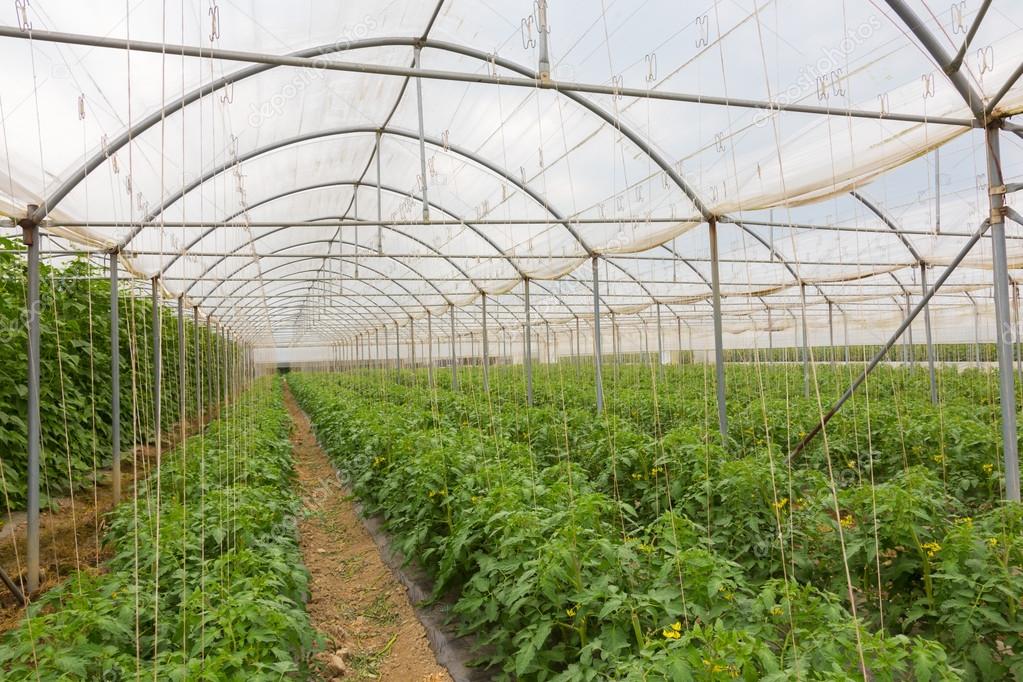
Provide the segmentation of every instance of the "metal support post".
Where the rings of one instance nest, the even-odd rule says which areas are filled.
[[[930,308],[928,304],[924,309],[925,334],[929,377],[930,399],[933,405],[938,403],[938,393],[936,376],[934,350],[933,346]],[[927,282],[927,264],[920,262],[921,288],[922,293],[926,293],[928,287]]]
[[[119,265],[117,252],[109,255],[110,271],[110,333],[111,355],[111,434],[112,456],[112,487],[113,501],[115,505],[120,501],[121,489],[120,382],[119,308],[119,296],[118,271]]]
[[[159,277],[153,277],[151,281],[152,305],[153,362],[153,394],[154,416],[154,442],[156,457],[156,471],[159,476],[162,457],[162,439],[161,435],[162,413],[162,340],[161,310],[159,303]]]
[[[658,368],[657,375],[663,379],[664,370],[663,361],[663,348],[662,329],[661,304],[657,302],[656,307],[657,343],[657,360]]]
[[[425,146],[423,103],[421,78],[415,77],[418,118],[418,128],[420,159],[420,170],[423,220],[428,223],[430,218],[429,209],[426,153]],[[414,68],[418,71],[420,67],[421,48],[417,45],[414,49]]]
[[[806,315],[805,284],[801,282],[800,287],[801,321],[801,347],[804,384],[804,397],[809,397],[810,393],[809,349],[808,338],[808,329]]]
[[[915,353],[915,348],[912,324],[907,330],[907,335],[908,343],[907,350],[910,368],[915,368],[916,364]],[[908,316],[912,308],[909,292],[905,292],[906,315]]]
[[[829,337],[829,360],[831,368],[834,369],[836,364],[835,337],[834,336],[833,309],[833,303],[829,299],[828,304],[828,315]]]
[[[427,332],[428,340],[427,344],[428,360],[428,381],[431,388],[435,388],[434,368],[434,364],[433,360],[434,356],[434,339],[432,329],[432,314],[428,309],[427,314]]]
[[[597,256],[592,256],[592,265],[593,285],[594,337],[593,342],[596,397],[596,409],[598,414],[602,414],[604,405],[602,378],[602,367],[600,321],[599,280],[598,276],[599,270]]]
[[[186,366],[187,362],[186,351],[183,296],[178,296],[177,301],[177,315],[178,357],[179,361],[178,372],[179,421],[181,444],[185,441],[187,431],[186,427],[187,415],[187,383]]]
[[[395,347],[396,353],[395,370],[396,375],[400,374],[402,368],[400,348],[400,328],[398,322],[394,321],[395,335]]]
[[[40,396],[40,322],[39,317],[41,308],[40,293],[40,237],[38,224],[29,217],[19,222],[23,232],[23,241],[27,247],[27,318],[28,322],[27,431],[27,548],[26,552],[27,566],[27,596],[34,594],[39,588],[40,558],[40,459],[41,437]],[[37,210],[36,205],[28,205],[28,216]]]
[[[532,362],[532,337],[531,316],[530,293],[530,281],[527,277],[524,281],[525,326],[525,359],[526,397],[527,405],[533,405],[533,385]]]
[[[488,393],[490,388],[489,377],[489,348],[487,310],[487,296],[485,292],[481,292],[482,323],[481,340],[483,390]]]
[[[904,320],[858,376],[817,424],[794,448],[788,459],[790,463],[801,453],[813,438],[820,433],[830,420],[840,409],[898,341],[908,327],[949,277],[955,270],[988,229],[990,220],[985,220],[981,226],[971,237],[941,274],[919,303]]]
[[[1012,325],[1009,307],[1008,271],[1005,239],[1005,224],[1004,181],[1002,175],[998,126],[994,125],[987,129],[987,154],[994,292],[996,327],[996,345],[999,369],[999,382],[1005,479],[1006,483],[1006,500],[1020,502],[1020,489],[1018,455],[1018,437],[1016,425],[1016,401],[1014,383]]]
[[[723,332],[720,291],[719,262],[716,219],[712,218],[708,222],[709,228],[712,298],[714,331],[716,391],[717,402],[719,431],[723,439],[727,437],[728,428],[727,421],[725,374],[724,367]]]
[[[455,310],[454,305],[450,305],[450,350],[452,377],[451,386],[453,390],[457,391],[459,387],[458,380],[456,344],[455,327]]]

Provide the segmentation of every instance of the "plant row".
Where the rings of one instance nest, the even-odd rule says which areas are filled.
[[[109,558],[100,569],[77,572],[30,607],[26,618],[0,643],[0,666],[7,679],[90,679],[117,680],[144,677],[173,680],[276,679],[305,672],[307,655],[316,642],[304,608],[308,576],[301,562],[294,518],[299,504],[291,486],[293,478],[289,437],[290,420],[284,408],[279,384],[263,380],[225,408],[220,419],[163,458],[159,472],[140,486],[134,499],[115,508],[104,541]]]
[[[574,410],[487,401],[476,395],[369,382],[350,377],[296,376],[290,381],[323,442],[370,511],[380,513],[405,556],[417,556],[436,581],[438,595],[449,591],[458,597],[453,611],[464,628],[480,636],[486,662],[519,679],[794,679],[846,679],[864,666],[875,679],[990,679],[1020,672],[1017,608],[1022,595],[1018,508],[999,508],[970,519],[931,470],[908,466],[877,487],[853,480],[839,489],[814,468],[789,472],[766,446],[758,452],[731,453],[697,427],[676,427],[658,438],[613,418],[582,417]]]
[[[41,491],[44,502],[90,482],[96,470],[110,464],[112,431],[110,285],[99,270],[82,259],[61,267],[40,264],[40,337]],[[11,509],[24,509],[27,486],[27,355],[26,272],[24,259],[12,251],[18,244],[0,238],[0,328],[0,343],[4,348],[4,361],[0,366],[0,461],[2,490]],[[120,430],[122,447],[148,442],[157,431],[152,402],[154,373],[151,300],[124,284],[119,297]],[[186,416],[196,416],[200,389],[206,405],[216,404],[225,367],[225,340],[185,320]],[[178,387],[178,337],[176,316],[168,309],[161,309],[162,361],[162,406],[160,430],[168,429],[182,417]],[[194,370],[201,365],[203,386],[197,390]],[[197,333],[200,341],[197,358],[195,344]]]

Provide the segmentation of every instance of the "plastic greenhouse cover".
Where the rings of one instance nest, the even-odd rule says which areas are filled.
[[[322,344],[465,306],[458,329],[480,330],[480,295],[486,293],[495,328],[519,334],[524,316],[523,279],[529,279],[534,319],[565,332],[594,313],[590,258],[598,254],[602,312],[645,319],[659,301],[668,320],[683,317],[704,332],[710,321],[710,256],[706,215],[717,215],[722,295],[730,345],[757,344],[762,331],[805,305],[813,327],[837,304],[853,326],[893,329],[907,300],[920,300],[919,262],[938,269],[950,262],[989,211],[984,130],[947,123],[974,119],[970,107],[911,30],[885,3],[791,0],[680,4],[663,0],[641,3],[547,2],[552,79],[612,87],[607,95],[511,85],[513,78],[535,78],[541,41],[534,3],[416,2],[207,2],[171,7],[153,0],[103,10],[72,0],[34,0],[23,16],[13,4],[0,9],[0,24],[52,31],[273,54],[322,54],[326,60],[410,68],[418,42],[422,69],[498,76],[500,84],[238,63],[232,61],[2,37],[0,211],[18,219],[30,203],[41,203],[93,157],[100,161],[49,213],[46,249],[119,250],[122,265],[143,279],[158,275],[168,297],[180,296],[259,345]],[[985,103],[1003,88],[1023,59],[1023,4],[994,0],[959,69]],[[971,301],[991,298],[990,241],[983,238],[933,303],[936,325],[975,313]],[[982,2],[910,0],[906,3],[949,56],[957,51]],[[814,114],[613,94],[621,88],[879,113],[877,117]],[[1021,174],[1021,139],[1002,133],[1002,174],[1009,183]],[[1006,223],[1010,276],[1023,275],[1023,230]],[[1023,82],[1009,87],[994,113],[1007,118],[1023,108]],[[154,123],[114,150],[111,141],[155,113]],[[885,113],[913,114],[926,121],[895,121]],[[435,336],[448,335],[448,324],[435,323]],[[183,108],[174,103],[202,92]]]

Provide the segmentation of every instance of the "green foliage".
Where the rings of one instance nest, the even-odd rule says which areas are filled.
[[[43,262],[40,267],[40,334],[41,492],[44,502],[90,483],[94,470],[109,465],[112,453],[110,306],[110,281],[83,259],[58,268]],[[8,239],[0,239],[0,342],[4,349],[4,362],[0,364],[0,463],[3,475],[2,486],[11,509],[24,509],[26,493],[27,451],[27,353],[26,272],[24,259],[12,251],[20,245]],[[121,446],[148,442],[155,432],[152,400],[153,354],[151,301],[148,296],[137,296],[127,284],[119,294]],[[177,320],[169,309],[160,310],[163,342],[161,427],[166,430],[179,420]],[[223,368],[222,340],[201,330],[201,362],[208,379],[222,374]],[[194,326],[186,320],[187,405],[190,416],[196,415]],[[216,390],[216,385],[207,385],[203,391]]]
[[[298,503],[291,486],[290,421],[284,409],[279,386],[263,382],[226,407],[221,419],[174,451],[166,454],[159,473],[147,480],[136,499],[123,503],[113,512],[105,540],[113,554],[101,573],[77,572],[30,607],[29,616],[0,643],[0,665],[7,679],[126,679],[137,676],[173,680],[274,679],[305,673],[307,654],[317,643],[304,609],[308,576],[301,562],[294,519]]]
[[[1023,658],[1017,611],[1023,597],[1019,531],[1023,508],[1000,505],[995,423],[972,415],[998,407],[978,400],[970,417],[960,400],[948,398],[941,414],[924,399],[877,397],[879,387],[919,382],[919,373],[881,375],[871,387],[869,407],[862,397],[828,427],[827,449],[820,440],[791,468],[785,455],[819,415],[815,402],[802,399],[798,370],[771,368],[764,395],[748,375],[733,383],[732,439],[722,444],[708,408],[706,379],[701,368],[672,369],[668,381],[655,383],[638,368],[620,368],[631,383],[608,393],[608,414],[594,418],[590,379],[563,368],[559,377],[536,385],[536,406],[525,406],[519,374],[493,371],[490,395],[481,394],[478,374],[463,371],[461,393],[423,388],[424,375],[407,372],[381,380],[380,374],[292,375],[288,381],[315,424],[318,436],[369,511],[380,514],[398,546],[433,575],[439,595],[455,595],[454,618],[481,642],[480,662],[496,666],[507,679],[540,680],[653,679],[792,679],[981,680],[1019,677]],[[951,378],[973,402],[983,391],[970,376]],[[839,392],[844,375],[820,370],[823,390]]]

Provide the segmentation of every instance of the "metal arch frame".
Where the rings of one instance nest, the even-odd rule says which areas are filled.
[[[206,94],[210,94],[238,81],[274,68],[273,64],[256,64],[211,82],[208,86],[202,86],[154,112],[114,140],[108,147],[98,152],[41,204],[38,217],[39,221],[87,176],[107,158],[138,136],[164,119],[167,113],[176,113]],[[465,46],[442,41],[398,37],[369,39],[315,47],[297,52],[292,56],[314,56],[374,47],[396,46],[423,47],[454,53],[497,65],[525,76],[535,78],[537,74],[531,70],[506,59]],[[705,220],[712,217],[706,205],[665,160],[628,126],[617,120],[601,107],[574,92],[558,90],[558,92],[597,116],[620,132],[657,164],[675,184],[693,203]],[[740,222],[721,217],[723,222],[732,222],[748,233],[789,269],[798,282],[802,282],[787,260],[758,235]],[[585,249],[585,244],[562,218],[562,222]],[[557,215],[546,202],[539,201],[553,215]]]
[[[434,288],[436,294],[444,300],[447,305],[452,305],[449,297],[442,292],[427,278],[410,265],[399,259],[391,259],[408,269],[417,276],[419,280],[427,283]],[[276,269],[284,267],[305,261],[322,260],[326,256],[309,256],[307,257],[302,257],[279,264],[265,271],[264,274],[271,272]],[[392,295],[378,287],[364,280],[353,279],[349,282],[358,282],[369,287],[378,293],[390,299],[397,307],[402,307]],[[411,292],[402,282],[396,282],[406,295],[416,300],[425,311],[430,308],[419,299],[423,294]],[[325,243],[332,244],[334,240],[321,239],[298,244],[290,244],[275,251],[275,253],[289,249],[316,243]],[[219,287],[223,283],[230,280],[230,275],[216,284],[210,291],[206,292],[199,300],[199,304],[210,298]],[[370,266],[362,264],[365,269],[378,275],[384,278],[384,273]],[[241,282],[227,296],[233,295],[240,289],[247,284],[251,284],[254,282]],[[353,258],[345,258],[342,256],[332,256],[328,253],[327,256],[335,257],[339,259],[343,262],[353,262]],[[215,314],[223,304],[219,304],[211,310],[211,314]],[[226,253],[218,263],[213,265],[210,269],[232,255]],[[232,275],[250,264],[246,263],[234,271]],[[251,244],[251,241],[238,247],[238,249]],[[311,285],[316,284],[316,282],[303,282],[303,284]],[[238,305],[236,304],[227,309],[230,312]],[[320,270],[309,269],[301,272],[312,272]],[[398,321],[388,314],[387,317],[392,321]],[[355,246],[353,242],[344,242],[343,239],[340,243],[347,243]],[[504,304],[499,304],[502,308],[508,309]],[[285,279],[275,281],[282,282],[287,282]],[[308,290],[312,286],[306,286]],[[465,329],[471,329],[466,326]]]
[[[468,283],[474,284],[472,278],[459,266],[452,260],[446,257],[436,248],[421,240],[389,225],[383,225],[379,227],[388,229],[421,245],[430,251],[442,256],[444,260],[463,276]],[[251,246],[254,242],[288,228],[282,227],[273,229],[235,247],[230,253],[226,253],[208,267],[199,277],[203,277],[225,260],[232,257],[239,257],[244,258],[245,254],[237,254],[238,251],[246,246]],[[429,283],[443,300],[451,306],[452,302],[448,295],[444,293],[430,280],[403,259],[391,259],[410,270],[422,281]],[[350,244],[356,249],[360,246],[352,242],[347,242],[343,240],[332,239],[314,240],[293,244],[283,247],[274,253],[291,248],[324,242],[330,244],[337,240],[340,244]],[[223,279],[200,299],[200,303],[204,301],[225,281],[249,264],[245,263],[230,274],[228,277]],[[279,265],[265,272],[269,272],[279,267],[302,260],[314,260],[327,257],[337,257],[343,260],[351,260],[329,254],[324,256],[306,257]],[[546,293],[559,300],[566,308],[570,307],[557,295],[550,291],[546,287],[542,287]],[[368,270],[384,277],[383,273],[371,267],[362,265]],[[195,281],[184,290],[183,295],[187,295],[196,282]],[[233,294],[245,284],[250,282],[242,283],[231,292]],[[409,296],[417,296],[410,292],[403,286]],[[546,320],[544,316],[540,315],[541,319]],[[327,218],[318,218],[313,221]],[[477,286],[477,291],[481,290]],[[446,212],[442,209],[437,209]]]
[[[921,256],[908,240],[901,232],[899,228],[887,213],[860,192],[856,190],[852,190],[848,193],[860,203],[881,220],[883,224],[891,230],[902,243],[914,260],[916,265],[924,262]]]
[[[228,294],[215,295],[210,292],[203,300],[207,298],[217,298],[226,299],[235,296],[237,291],[242,288],[245,284],[252,284],[256,282],[248,281],[242,283]],[[511,290],[500,294],[491,296],[491,300],[498,299],[504,296],[509,296],[519,301],[525,298]],[[544,288],[545,293],[551,296],[557,300],[570,312],[572,307],[562,298],[556,294],[547,290]],[[273,284],[279,284],[284,285],[293,284],[298,285],[310,283],[306,281],[296,281],[292,282],[287,279],[278,279],[271,282]],[[247,306],[236,304],[225,310],[229,313],[242,309],[250,309],[256,307],[257,304]],[[278,297],[283,293],[293,293],[293,290],[277,290],[265,294],[266,298],[273,298]],[[275,267],[284,267],[291,264],[308,260],[318,260],[320,257],[305,257],[300,259],[281,264]],[[511,319],[518,319],[515,315],[503,301],[497,300],[498,306],[508,312]],[[390,299],[399,307],[403,307],[394,299],[392,295],[381,291],[377,288],[373,287],[376,292]],[[551,320],[543,315],[534,304],[533,309],[545,324],[549,324]],[[305,270],[289,273],[289,275],[303,274],[307,273],[318,272],[318,269],[310,268]],[[341,257],[342,262],[354,263],[353,257]],[[507,328],[501,323],[500,319],[495,319],[503,331]],[[411,293],[406,291],[405,295],[413,297],[420,295]],[[373,267],[366,266],[366,269],[374,272],[378,272]],[[350,281],[358,281],[364,284],[369,284],[364,280],[353,280]],[[221,303],[214,308],[214,312],[220,309]],[[471,327],[464,325],[466,331],[471,331]],[[582,283],[574,278],[570,281]],[[579,295],[592,295],[588,292]]]
[[[318,183],[297,188],[271,196],[249,205],[221,222],[227,222],[244,213],[276,200],[293,196],[304,192],[336,187],[353,186],[357,189],[361,186],[376,188],[389,193],[409,197],[421,202],[420,196],[386,185],[352,180]],[[518,264],[472,222],[432,201],[429,206],[461,223],[482,239],[515,270],[521,280],[529,279],[537,284],[545,294],[552,296],[568,309],[570,308],[561,297],[553,292],[538,279],[531,278],[519,268]],[[477,286],[473,278],[451,259],[444,256],[440,250],[391,225],[378,225],[383,229],[388,229],[421,245],[436,254],[441,256],[482,294],[482,288]],[[701,281],[709,287],[710,283],[694,265],[664,243],[658,247],[665,249],[677,260],[681,261],[699,277]],[[228,257],[233,257],[239,249],[246,245],[251,245],[256,240],[251,240],[245,244],[240,245],[216,262],[199,276],[204,277],[208,271]],[[210,234],[219,226],[213,225],[184,247],[186,251]],[[183,254],[174,254],[173,258],[160,270],[162,276]],[[583,285],[592,295],[592,289],[585,280],[565,275],[572,281]],[[256,239],[275,234],[287,227],[273,228]],[[634,282],[643,286],[637,278],[630,273],[624,272]],[[536,311],[542,322],[549,322],[548,318]],[[315,222],[333,217],[328,215],[308,222]],[[617,269],[622,270],[622,266],[608,259]],[[602,297],[601,302],[610,309]],[[643,287],[648,296],[654,297]],[[447,296],[442,295],[449,302]]]
[[[902,0],[885,0],[887,4],[913,34],[960,95],[978,121],[984,122],[990,117],[985,109],[983,99],[975,90],[961,70],[951,68],[953,61],[941,45],[920,20],[912,9]]]
[[[375,128],[371,126],[351,126],[312,132],[284,139],[252,150],[205,172],[188,185],[175,193],[147,215],[141,222],[150,222],[183,197],[206,182],[243,162],[286,147],[323,138],[353,134],[367,134],[392,135],[408,139],[419,140],[419,133],[395,128]],[[549,214],[573,236],[590,258],[594,255],[589,247],[570,226],[570,222],[540,196],[506,170],[472,152],[425,135],[423,140],[432,147],[444,149],[468,160],[511,183]],[[142,226],[137,226],[117,245],[117,250],[126,250],[131,240],[141,232]],[[643,286],[637,278],[612,260],[608,260],[611,264],[639,286]],[[510,261],[509,256],[494,245],[495,250],[520,274],[520,269]],[[439,210],[451,216],[455,215],[438,206]],[[368,186],[377,187],[373,182],[360,183]],[[213,225],[207,234],[218,226]]]
[[[374,187],[386,193],[409,197],[421,202],[421,198],[414,193],[408,193],[392,186],[359,180],[341,180],[316,183],[288,190],[252,203],[216,224],[212,225],[184,247],[184,251],[190,249],[211,234],[223,223],[228,222],[245,213],[275,201],[291,197],[306,192],[339,187],[353,187],[357,193],[359,186]],[[496,253],[504,257],[520,276],[525,276],[516,264],[488,237],[472,223],[465,220],[456,214],[431,201],[428,205],[455,220],[459,221],[470,229],[494,249]],[[161,274],[167,271],[184,253],[177,254],[160,270]],[[410,236],[388,224],[377,226],[383,229],[388,229],[404,236]],[[467,273],[461,272],[468,281],[474,281]],[[310,222],[328,219],[324,217]],[[433,250],[441,255],[439,250]],[[359,220],[357,216],[354,220]]]
[[[275,269],[306,260],[324,260],[328,257],[332,257],[329,253],[322,256],[299,257],[294,260],[287,261],[267,270],[266,272],[270,272]],[[334,241],[333,239],[329,240],[324,239],[322,240],[313,240],[308,242],[297,244],[291,244],[280,248],[271,253],[279,253],[288,249],[311,244],[322,243],[332,244]],[[229,280],[230,276],[228,278],[224,278],[209,291],[204,294],[199,300],[199,304],[201,304],[218,288],[225,282]],[[416,269],[398,259],[391,259],[394,261],[405,267],[421,279],[428,282]],[[389,296],[388,294],[378,287],[372,285],[368,282],[355,279],[352,279],[351,282],[358,282],[375,290],[382,295]],[[401,282],[396,282],[401,289],[405,291],[406,294],[417,300],[419,295],[412,292]],[[385,274],[371,267],[363,265],[366,269],[383,277]],[[446,302],[448,299],[436,286],[431,283],[438,295],[442,297]],[[245,263],[234,271],[232,275],[249,265],[249,263]],[[310,288],[318,282],[308,282],[309,288]],[[232,294],[239,288],[245,284],[244,283],[232,290]],[[219,306],[212,311],[211,314],[215,313],[219,308]],[[426,306],[420,303],[421,306],[425,308]],[[215,263],[212,267],[216,267]],[[342,244],[346,242],[341,241]]]
[[[290,282],[286,278],[274,281],[283,285],[282,289],[266,294],[266,298],[274,298],[304,290],[310,290],[317,282]],[[402,295],[386,292],[364,280],[351,279],[352,284],[356,282],[368,287],[384,298],[389,299],[394,306],[400,309],[405,309],[410,306],[403,305],[394,297]],[[232,314],[238,311],[252,309],[258,307],[258,302],[251,305],[245,304],[247,300],[241,298],[227,308],[225,312]],[[418,301],[418,297],[424,295],[411,292],[406,289],[404,295],[416,299],[418,306],[429,311],[429,307]],[[275,266],[281,267],[305,260],[317,260],[319,257],[309,257]],[[498,302],[499,307],[503,309],[513,316],[515,314],[502,302]],[[217,296],[208,296],[215,298],[221,298],[225,301],[235,293]],[[218,311],[225,304],[221,302],[212,311]],[[315,269],[308,269],[295,274],[318,271]],[[399,320],[388,314],[389,321],[398,322]],[[341,258],[342,262],[352,262],[352,258]],[[354,297],[369,298],[363,294],[353,294]],[[468,331],[472,331],[473,328],[466,325],[462,326]],[[367,265],[366,269],[375,272],[379,272]],[[293,286],[293,289],[287,289],[286,286]]]
[[[103,163],[106,158],[165,117],[168,112],[173,113],[209,94],[237,81],[273,68],[276,65],[260,63],[243,69],[205,85],[201,85],[169,106],[163,106],[123,133],[110,146],[96,154],[82,165],[78,171],[47,197],[33,217],[41,220],[51,210],[93,170]],[[488,61],[525,75],[536,76],[531,71],[492,55],[486,55],[469,47],[422,39],[397,39],[381,38],[354,42],[343,45],[330,45],[311,48],[295,54],[313,56],[369,47],[391,45],[403,45],[445,50]],[[690,198],[706,217],[706,208],[699,199],[662,159],[628,128],[615,121],[601,108],[572,91],[559,91],[615,127],[655,161]],[[889,4],[902,18],[939,62],[948,63],[941,58],[943,52],[926,30],[918,26],[914,14],[899,0],[888,0]],[[784,258],[759,237],[740,222],[728,220],[724,215],[721,222],[734,222],[760,242],[791,271],[799,284],[803,282]],[[965,99],[972,104],[977,103],[967,95]]]
[[[421,202],[421,198],[416,193],[407,193],[391,186],[369,182],[347,180],[320,183],[309,185],[283,192],[261,200],[247,206],[221,222],[226,222],[248,211],[277,200],[293,196],[308,191],[315,191],[328,188],[352,186],[357,190],[361,186],[377,188],[388,193],[410,197]],[[429,202],[430,207],[460,222],[482,239],[515,270],[519,277],[525,279],[527,276],[512,258],[503,252],[498,245],[470,221],[466,221],[460,216],[434,202]],[[450,258],[446,257],[440,250],[402,230],[398,229],[391,225],[378,225],[382,229],[387,229],[425,247],[434,253],[443,257],[468,282],[482,292],[481,287],[477,286],[472,277]],[[213,232],[218,226],[213,225],[186,246],[186,251]],[[176,254],[160,271],[162,276],[183,254]],[[234,255],[243,245],[250,244],[257,240],[250,240],[216,262],[211,267],[215,267],[225,258]],[[273,229],[260,235],[257,239],[279,232],[287,227]],[[334,217],[327,216],[308,221],[312,223]],[[557,295],[542,287],[546,292],[563,303]],[[449,304],[451,300],[445,295],[441,294]],[[208,273],[208,268],[200,277]],[[190,291],[190,286],[184,293]]]
[[[153,221],[171,206],[206,182],[242,163],[271,152],[324,138],[363,134],[386,135],[419,141],[419,132],[398,128],[363,125],[359,126],[345,126],[309,132],[282,139],[245,152],[207,171],[166,199],[139,222],[146,223]],[[509,171],[471,151],[424,134],[423,141],[433,147],[466,159],[515,186],[556,219],[569,233],[582,247],[587,257],[594,255],[593,251],[571,226],[567,220],[536,192],[517,179]],[[118,244],[117,249],[125,249],[145,227],[136,225]]]

